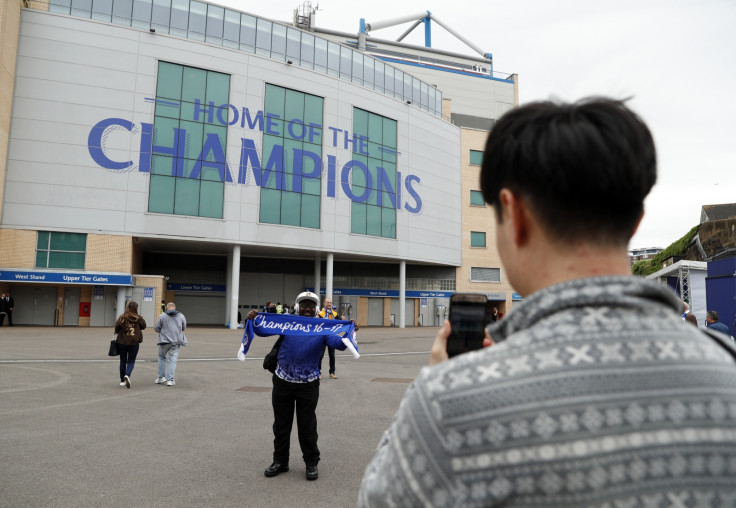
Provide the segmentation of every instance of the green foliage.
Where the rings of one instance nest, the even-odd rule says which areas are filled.
[[[658,271],[662,268],[662,263],[667,259],[673,256],[680,256],[684,255],[692,240],[699,230],[699,225],[692,228],[682,237],[670,245],[650,260],[641,260],[634,264],[632,268],[633,275],[647,276]]]

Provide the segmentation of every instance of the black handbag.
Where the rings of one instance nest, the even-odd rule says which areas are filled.
[[[264,357],[263,366],[264,369],[270,371],[268,372],[274,373],[276,369],[277,365],[277,358],[280,346],[285,336],[281,335],[274,344],[270,352]]]
[[[108,352],[108,356],[118,356],[119,354],[117,347],[117,344],[116,339],[114,339],[110,341],[109,351]]]

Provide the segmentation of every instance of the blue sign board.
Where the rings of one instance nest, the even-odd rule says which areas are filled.
[[[381,297],[399,297],[399,290],[384,290],[362,289],[347,289],[337,288],[332,290],[333,296],[358,296]],[[449,291],[434,291],[412,290],[405,292],[405,296],[411,298],[448,298],[455,292]],[[320,288],[320,294],[325,296],[325,288]],[[313,288],[305,288],[309,291],[313,291]]]
[[[153,301],[154,292],[154,288],[150,287],[151,288],[147,287],[148,288],[144,288],[143,295],[143,301]]]
[[[167,290],[171,291],[190,292],[222,293],[226,292],[226,285],[200,284],[172,283],[167,283]]]
[[[81,284],[132,286],[132,275],[95,273],[71,272],[40,271],[36,270],[26,271],[1,270],[0,273],[0,281],[19,282],[44,283]]]
[[[519,301],[523,300],[523,296],[518,293],[514,292],[512,294],[512,301]]]

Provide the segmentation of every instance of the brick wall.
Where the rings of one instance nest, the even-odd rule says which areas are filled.
[[[0,229],[0,267],[32,269],[35,267],[35,260],[37,236],[36,231],[28,230]]]
[[[89,271],[111,272],[132,273],[133,238],[124,236],[104,235],[89,234],[87,237],[87,250],[85,268]]]

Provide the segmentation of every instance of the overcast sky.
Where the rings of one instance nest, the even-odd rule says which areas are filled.
[[[552,98],[573,100],[590,95],[607,95],[619,98],[632,97],[629,104],[647,123],[656,138],[659,172],[658,182],[645,202],[645,217],[629,248],[666,247],[699,223],[701,205],[736,202],[736,33],[736,1],[730,0],[620,0],[613,2],[586,0],[519,0],[502,2],[467,0],[373,0],[364,4],[339,0],[320,0],[315,22],[318,27],[357,33],[361,17],[373,23],[428,11],[486,52],[492,53],[495,71],[519,74],[520,103]],[[267,2],[213,0],[239,10],[290,23],[298,0],[271,0]],[[477,54],[436,24],[432,27],[432,47],[473,55]],[[395,39],[411,26],[407,24],[370,33],[376,38]],[[424,32],[421,24],[404,42],[424,46]]]

